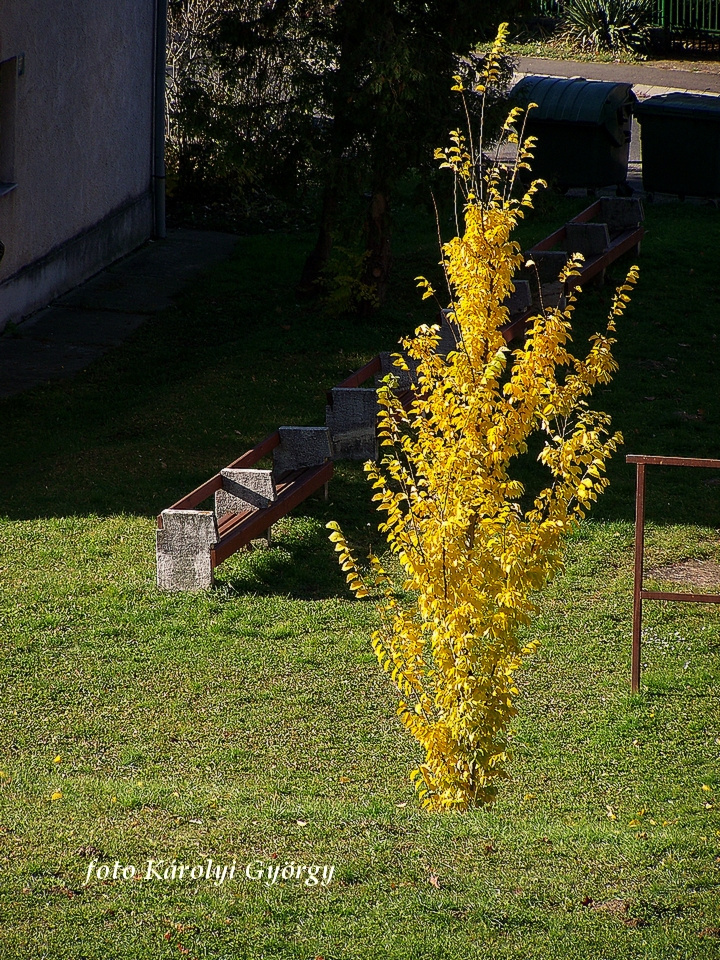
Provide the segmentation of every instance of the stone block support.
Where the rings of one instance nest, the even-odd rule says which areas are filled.
[[[221,472],[223,488],[215,492],[215,517],[220,519],[227,514],[242,514],[257,509],[265,508],[276,499],[276,488],[271,470],[223,468]],[[252,541],[258,546],[265,542],[270,546],[272,535],[272,528],[270,525],[265,532],[262,540]]]
[[[164,510],[162,514],[162,528],[156,531],[157,580],[158,589],[169,591],[198,591],[211,588],[214,583],[210,549],[218,541],[218,531],[215,517],[212,511],[191,510]]]
[[[229,513],[237,514],[266,507],[276,499],[276,490],[271,470],[249,469],[236,469],[224,468],[221,472],[223,488],[215,492],[215,512],[218,519]]]
[[[380,380],[389,374],[398,378],[398,385],[397,389],[401,392],[407,391],[413,386],[417,384],[417,376],[416,374],[417,362],[403,353],[403,351],[400,350],[391,352],[385,351],[379,354],[381,365],[381,369],[376,378],[376,385],[380,385]],[[404,356],[408,369],[404,370],[400,367],[395,366],[393,358],[396,353],[400,353]]]
[[[332,458],[332,451],[328,427],[295,427],[285,426],[279,427],[280,443],[273,449],[273,475],[276,481],[289,472],[319,465]]]
[[[565,251],[544,250],[540,251],[527,251],[525,256],[534,262],[535,266],[524,268],[536,283],[539,276],[540,284],[556,282],[560,273],[567,262],[569,254]]]
[[[644,213],[641,201],[637,198],[623,198],[603,197],[601,201],[600,215],[597,219],[607,225],[609,234],[611,239],[628,230],[633,230],[640,226],[644,219]]]
[[[454,320],[450,319],[452,313],[447,310],[441,311],[440,334],[440,340],[437,350],[440,355],[445,356],[456,349],[460,339],[460,332]]]
[[[359,460],[377,459],[378,452],[376,430],[378,406],[376,390],[371,388],[336,388],[331,391],[331,403],[326,406],[326,421],[332,442],[333,454],[334,459],[344,459]],[[398,374],[402,374],[401,370],[394,368]]]
[[[523,313],[530,309],[532,305],[532,298],[529,280],[514,280],[514,291],[505,299],[504,304],[508,310],[511,319],[516,315]]]
[[[570,222],[565,225],[566,233],[566,241],[568,253],[581,253],[586,262],[600,256],[609,249],[610,241],[607,224],[603,223],[574,223]]]

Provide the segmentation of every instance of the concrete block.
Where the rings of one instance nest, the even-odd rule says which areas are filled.
[[[556,280],[555,282],[543,284],[541,289],[542,307],[545,309],[558,307],[557,308],[563,311],[566,305],[565,284]]]
[[[568,252],[550,250],[548,251],[527,251],[525,256],[534,262],[535,266],[523,269],[531,278],[530,282],[533,286],[537,283],[538,275],[541,284],[555,282],[568,259]]]
[[[182,510],[166,510],[162,512],[163,526],[156,533],[157,584],[159,589],[169,591],[197,591],[211,588],[214,583],[210,552],[211,547],[219,540],[215,515],[210,511]]]
[[[378,407],[376,390],[371,388],[333,388],[331,392],[332,402],[326,406],[326,422],[331,437],[334,459],[364,460],[377,458],[377,447],[376,430]]]
[[[229,513],[235,514],[266,507],[276,499],[276,490],[271,470],[249,469],[232,469],[226,468],[220,471],[223,478],[223,488],[215,492],[215,515],[219,518]]]
[[[566,242],[568,253],[581,253],[587,261],[594,259],[607,251],[610,245],[610,241],[607,224],[603,223],[567,223],[565,227],[566,231]]]
[[[376,386],[380,386],[380,380],[389,374],[393,374],[398,380],[398,391],[403,392],[409,389],[417,383],[417,362],[411,358],[407,357],[400,349],[390,352],[384,351],[379,354],[381,365],[381,369],[376,378]],[[394,365],[393,354],[401,353],[405,358],[408,369],[408,371]]]
[[[452,351],[457,350],[458,344],[460,342],[461,336],[458,326],[451,318],[448,310],[441,311],[440,335],[440,342],[437,349],[440,355],[445,356]]]
[[[614,238],[622,232],[636,228],[644,221],[644,212],[640,199],[630,197],[624,198],[603,197],[601,201],[601,208],[598,220],[603,222],[607,225],[610,238]]]
[[[532,304],[532,298],[529,280],[516,280],[514,283],[514,291],[505,299],[504,304],[508,310],[510,318],[525,312],[531,308]]]
[[[276,480],[291,471],[319,465],[332,458],[332,451],[328,427],[285,427],[279,427],[280,443],[273,451],[273,475]]]

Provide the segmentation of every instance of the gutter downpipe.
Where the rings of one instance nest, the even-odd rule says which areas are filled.
[[[167,16],[167,0],[155,0],[154,61],[154,100],[153,123],[153,234],[156,239],[166,238],[165,195],[166,184],[165,175],[165,102],[166,68]]]

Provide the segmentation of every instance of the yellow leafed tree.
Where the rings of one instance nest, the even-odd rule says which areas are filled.
[[[505,138],[518,143],[518,159],[511,170],[481,168],[481,145],[458,131],[451,133],[452,147],[436,153],[453,174],[460,205],[458,236],[441,247],[450,296],[447,318],[457,343],[445,356],[440,349],[440,327],[421,326],[394,359],[399,369],[413,369],[417,388],[407,412],[399,401],[390,376],[379,390],[381,461],[365,465],[382,519],[379,528],[405,574],[402,600],[376,557],[371,556],[370,573],[362,575],[337,523],[328,524],[351,589],[360,597],[381,586],[381,627],[373,636],[373,648],[399,693],[398,716],[426,753],[412,776],[424,806],[433,809],[462,809],[492,801],[508,769],[510,725],[517,712],[515,674],[536,646],[520,639],[536,608],[537,594],[562,567],[563,541],[607,484],[604,465],[623,438],[610,432],[609,416],[589,409],[586,399],[596,384],[609,382],[616,367],[611,351],[616,318],[622,314],[638,272],[635,266],[615,293],[606,332],[594,335],[584,358],[571,353],[571,320],[576,302],[575,288],[564,307],[548,308],[534,318],[522,347],[511,352],[500,329],[509,320],[505,303],[524,258],[511,233],[542,182],[536,181],[520,199],[512,197],[516,174],[531,159],[532,138],[523,139],[520,110],[512,111],[504,128]],[[543,440],[539,459],[547,470],[545,487],[527,504],[523,484],[510,472],[538,432]],[[485,64],[479,95],[495,80],[506,34],[504,24]],[[560,279],[577,275],[581,257],[571,256]],[[426,298],[435,294],[427,280],[418,278]]]

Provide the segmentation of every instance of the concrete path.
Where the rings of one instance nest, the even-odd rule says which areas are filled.
[[[527,74],[563,77],[582,77],[589,80],[599,80],[631,83],[638,98],[643,99],[671,91],[714,94],[720,95],[720,63],[716,72],[693,71],[690,64],[688,69],[660,68],[642,64],[600,63],[532,58],[519,58],[516,70],[516,80]]]
[[[51,380],[72,376],[108,350],[119,345],[141,324],[154,314],[170,306],[174,299],[197,273],[230,257],[238,239],[235,235],[216,232],[178,229],[168,232],[167,239],[150,242],[34,314],[16,327],[0,335],[0,397],[13,395]]]

